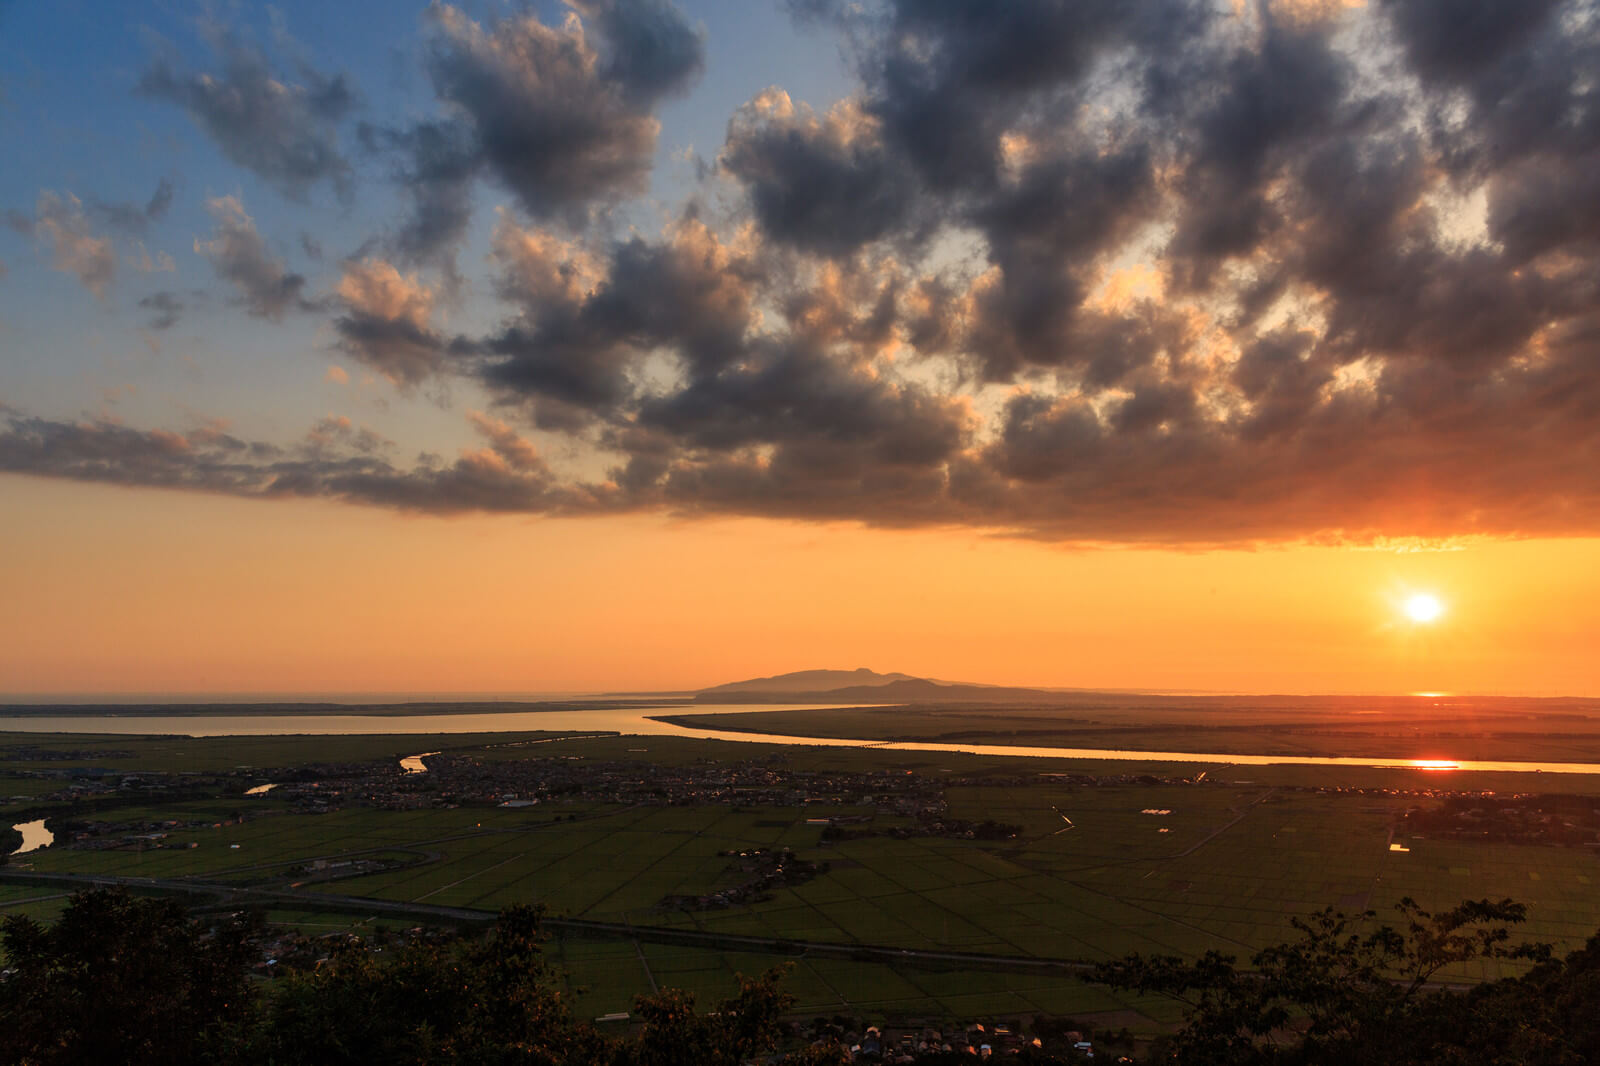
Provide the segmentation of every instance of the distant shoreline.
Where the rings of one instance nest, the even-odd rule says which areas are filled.
[[[143,702],[139,703],[0,704],[0,718],[65,717],[221,717],[361,715],[396,717],[457,714],[526,713],[652,709],[671,709],[688,703],[680,698],[593,699],[558,701],[477,701],[338,703],[318,702],[180,703]]]

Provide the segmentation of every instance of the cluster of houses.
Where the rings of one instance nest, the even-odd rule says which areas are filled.
[[[1523,794],[1500,796],[1490,793],[1449,795],[1435,805],[1409,807],[1396,825],[1396,830],[1414,839],[1426,837],[1484,842],[1600,848],[1600,809],[1591,796]]]
[[[73,820],[56,824],[57,843],[67,843],[77,850],[108,851],[144,851],[172,847],[187,849],[198,846],[192,841],[175,844],[169,839],[171,833],[206,828],[218,828],[244,819],[240,818],[221,821],[209,819],[178,819],[126,822]]]
[[[1004,1023],[973,1022],[953,1027],[920,1026],[904,1027],[869,1025],[863,1028],[842,1018],[831,1022],[821,1019],[796,1026],[796,1038],[816,1046],[843,1048],[852,1061],[910,1064],[927,1061],[1010,1059],[1031,1050],[1048,1050],[1058,1059],[1118,1062],[1132,1061],[1118,1052],[1132,1050],[1131,1036],[1111,1047],[1098,1048],[1086,1031],[1050,1026],[1048,1033],[1030,1034],[1019,1021]]]
[[[805,883],[828,870],[829,864],[799,859],[790,848],[753,848],[720,852],[718,856],[731,859],[729,867],[740,880],[734,885],[699,896],[672,894],[663,897],[658,906],[665,910],[703,911],[757,903],[769,899],[774,888]]]

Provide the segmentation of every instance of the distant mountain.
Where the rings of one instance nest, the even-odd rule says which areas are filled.
[[[735,683],[701,691],[694,697],[697,703],[760,703],[765,702],[848,703],[1014,702],[1019,701],[1055,702],[1061,694],[1034,689],[943,682],[897,674],[877,674],[870,670],[844,671],[815,670]],[[848,679],[851,683],[838,685],[839,678]]]
[[[809,693],[848,687],[877,687],[899,682],[920,680],[902,673],[880,674],[864,667],[853,670],[806,670],[730,683],[702,690],[699,696],[755,692],[775,694],[780,693]]]

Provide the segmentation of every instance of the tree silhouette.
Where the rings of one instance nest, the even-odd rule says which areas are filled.
[[[1450,1035],[1438,1027],[1463,997],[1431,984],[1446,967],[1482,959],[1511,958],[1543,961],[1550,957],[1549,945],[1510,945],[1510,926],[1524,921],[1527,908],[1508,899],[1468,901],[1436,915],[1407,897],[1398,904],[1404,927],[1384,925],[1365,933],[1358,930],[1377,917],[1372,910],[1352,917],[1331,908],[1293,924],[1301,937],[1257,952],[1248,971],[1238,969],[1233,957],[1210,951],[1192,964],[1173,957],[1131,957],[1097,967],[1093,979],[1114,987],[1175,998],[1190,1007],[1185,1024],[1169,1043],[1172,1059],[1185,1064],[1338,1063],[1354,1066],[1431,1061],[1428,1051]]]
[[[192,919],[176,900],[136,898],[124,891],[96,889],[73,896],[56,924],[46,927],[24,916],[8,916],[0,926],[9,971],[0,982],[0,1061],[45,1066],[86,1063],[177,1064],[232,1061],[254,1005],[247,974],[256,954],[251,923],[234,918],[209,928]]]

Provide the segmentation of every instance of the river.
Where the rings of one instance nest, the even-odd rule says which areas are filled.
[[[440,754],[439,750],[408,756],[400,760],[400,767],[405,774],[415,774],[424,773],[428,770],[424,762],[427,757]]]
[[[830,747],[875,747],[896,750],[1057,759],[1197,763],[1225,765],[1296,765],[1573,774],[1600,774],[1600,763],[1473,760],[1420,760],[1401,757],[1348,757],[1273,755],[906,742],[814,737],[693,728],[659,720],[649,716],[691,711],[697,715],[826,708],[818,705],[780,704],[703,706],[665,701],[658,706],[618,709],[395,715],[338,714],[149,716],[145,715],[44,716],[0,717],[0,731],[105,734],[217,736],[242,735],[453,734],[543,731],[611,732],[633,735],[671,736],[743,742]]]

